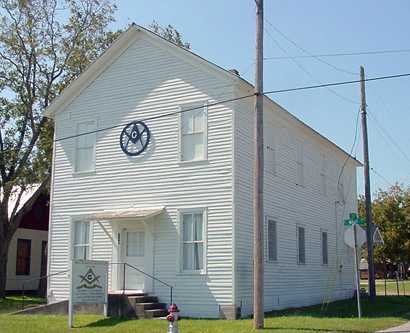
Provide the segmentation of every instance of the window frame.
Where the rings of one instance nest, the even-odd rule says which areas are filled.
[[[277,219],[271,216],[267,215],[265,218],[266,228],[266,261],[270,263],[274,263],[278,262],[278,248],[279,250],[278,243],[278,224]],[[271,258],[269,252],[271,239],[269,233],[269,223],[270,223],[273,222],[275,226],[275,237],[274,241],[275,247],[275,252],[276,256],[275,258]]]
[[[298,139],[297,138],[296,145],[296,179],[297,177],[296,184],[299,186],[304,187],[305,185],[304,155],[304,145],[302,141]]]
[[[327,195],[328,190],[327,181],[327,158],[325,153],[321,154],[322,160],[321,168],[320,173],[320,193],[323,194],[321,195],[326,197]]]
[[[320,229],[321,248],[321,262],[322,266],[328,266],[329,264],[329,234],[327,230],[328,229]],[[324,260],[324,249],[323,234],[326,234],[326,263]]]
[[[178,160],[180,164],[185,164],[203,162],[208,160],[208,101],[200,101],[202,102],[183,104],[179,106],[178,129]],[[183,160],[183,136],[182,129],[184,109],[195,108],[197,107],[199,111],[199,108],[202,105],[204,114],[203,115],[203,145],[203,154],[202,158],[190,160]]]
[[[207,274],[207,207],[196,207],[194,208],[182,208],[178,210],[179,242],[179,248],[178,269],[179,273],[188,275],[190,274],[199,275],[203,275]],[[190,214],[202,214],[202,233],[203,255],[203,265],[202,269],[194,270],[184,269],[183,245],[185,243],[183,238],[184,236],[183,216]]]
[[[76,220],[71,222],[71,229],[70,250],[71,248],[70,258],[73,260],[88,260],[92,259],[92,247],[93,229],[93,225],[92,221],[84,220]],[[88,236],[88,243],[76,244],[74,244],[75,240],[75,229],[77,224],[87,224],[89,229]],[[75,248],[77,247],[88,247],[88,256],[85,258],[75,258]]]
[[[15,265],[16,270],[15,272],[16,276],[29,276],[31,273],[31,265],[32,245],[32,240],[30,239],[23,238],[19,238],[17,239],[16,248],[16,267]],[[19,243],[21,242],[28,243],[28,258],[25,258],[26,262],[24,272],[22,272],[18,269],[19,265]]]
[[[297,258],[297,264],[300,265],[306,265],[307,260],[306,249],[306,227],[303,225],[297,224],[296,227],[296,244],[297,254],[296,252]],[[304,260],[303,263],[300,259],[300,249],[299,232],[300,228],[304,230]]]
[[[87,170],[78,170],[79,162],[79,153],[78,153],[80,149],[89,149],[92,147],[79,147],[80,137],[78,136],[76,137],[74,149],[74,158],[73,175],[83,175],[92,174],[96,172],[96,151],[97,137],[97,133],[91,133],[90,136],[92,136],[93,141],[92,152],[92,165],[91,169]],[[91,124],[94,129],[97,130],[97,120],[90,120],[80,121],[76,123],[76,135],[80,134],[79,127],[84,124]]]

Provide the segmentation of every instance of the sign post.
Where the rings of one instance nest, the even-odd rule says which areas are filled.
[[[363,220],[359,219],[355,213],[350,213],[350,219],[344,221],[344,225],[348,227],[345,231],[344,238],[345,244],[354,249],[354,263],[355,273],[356,291],[357,297],[358,317],[361,318],[362,311],[361,311],[360,288],[360,280],[359,255],[359,250],[361,246],[365,243],[366,239],[366,233],[359,225],[365,224]]]
[[[74,305],[79,304],[104,304],[104,315],[107,316],[108,294],[108,262],[104,261],[80,260],[72,260],[71,265],[71,275],[70,292],[68,314],[68,325],[71,329],[73,327]]]

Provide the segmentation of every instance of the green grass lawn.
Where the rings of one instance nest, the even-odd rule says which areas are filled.
[[[402,324],[410,320],[409,314],[410,310],[410,298],[402,297],[378,297],[375,303],[364,299],[363,306],[364,318],[360,320],[355,317],[356,313],[355,300],[341,301],[330,304],[325,312],[321,312],[321,306],[316,306],[270,313],[266,315],[264,332],[287,333],[311,333],[315,332],[352,333],[359,333],[374,332],[381,329]],[[26,333],[42,333],[49,332],[54,333],[77,332],[92,333],[96,332],[101,333],[166,333],[168,324],[162,320],[126,320],[115,318],[106,319],[100,316],[86,315],[79,315],[75,317],[75,328],[70,331],[67,327],[67,316],[18,316],[3,314],[0,317],[0,333],[7,333],[21,332]],[[208,320],[182,319],[179,323],[181,333],[243,333],[253,331],[251,319],[233,321],[223,320]]]
[[[24,307],[25,308],[30,307],[28,306],[33,306],[46,303],[46,299],[44,298],[39,297],[35,296],[26,296],[25,295],[24,300],[22,296],[9,296],[4,299],[0,299],[0,314],[8,313],[20,310]]]
[[[400,296],[406,295],[410,296],[410,280],[406,280],[408,281],[399,281],[399,290]],[[396,280],[387,280],[386,283],[386,287],[387,295],[392,295],[397,296],[397,285]],[[378,279],[376,281],[376,291],[377,295],[385,295],[385,289],[384,280]],[[361,280],[361,288],[365,288],[367,291],[368,284],[367,280]]]

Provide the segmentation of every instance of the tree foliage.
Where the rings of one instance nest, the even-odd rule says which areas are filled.
[[[117,34],[107,31],[108,24],[113,21],[115,6],[110,1],[100,0],[0,0],[0,182],[1,194],[0,203],[0,296],[3,295],[6,263],[9,243],[19,225],[23,215],[32,205],[40,193],[47,187],[50,174],[53,124],[42,115],[44,110],[57,95],[112,43]],[[17,210],[22,194],[34,183],[42,183],[40,187],[21,209]],[[14,201],[14,207],[8,207]]]
[[[150,30],[164,38],[183,48],[190,49],[191,45],[187,42],[184,42],[181,33],[175,28],[171,25],[170,24],[164,27],[160,25],[154,20],[148,27]]]
[[[375,262],[384,263],[410,263],[410,188],[397,184],[386,190],[379,190],[375,195],[372,204],[372,210],[373,222],[380,230],[384,241],[384,245],[376,245],[374,250]],[[365,214],[364,196],[359,197],[359,213],[363,218]]]
[[[116,7],[112,0],[0,0],[0,191],[0,297],[4,296],[5,280],[7,273],[7,259],[9,244],[23,217],[41,193],[49,187],[53,137],[53,125],[43,114],[44,110],[61,91],[81,74],[87,66],[112,44],[121,31],[109,31],[108,26],[113,21]],[[154,21],[150,28],[156,33],[182,47],[189,48],[189,43],[183,42],[181,34],[170,25],[164,28]],[[18,209],[22,195],[35,183],[42,184],[34,194],[22,207]]]

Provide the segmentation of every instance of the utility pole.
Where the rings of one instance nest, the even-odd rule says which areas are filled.
[[[259,329],[264,327],[264,304],[263,300],[264,296],[263,288],[264,280],[263,253],[263,232],[264,210],[263,211],[264,161],[263,130],[263,0],[255,0],[256,6],[256,55],[255,78],[255,130],[254,128],[255,142],[254,185],[254,203],[253,207],[254,219],[253,235],[254,265],[253,274],[254,272],[253,295],[254,328]]]
[[[369,155],[368,146],[367,123],[366,98],[365,91],[365,77],[364,68],[362,65],[360,68],[361,92],[361,118],[362,128],[363,144],[364,166],[365,195],[366,224],[368,259],[368,286],[370,297],[373,301],[376,295],[375,284],[374,264],[373,255],[373,232],[374,230],[372,220],[371,198],[370,181],[370,176]]]

